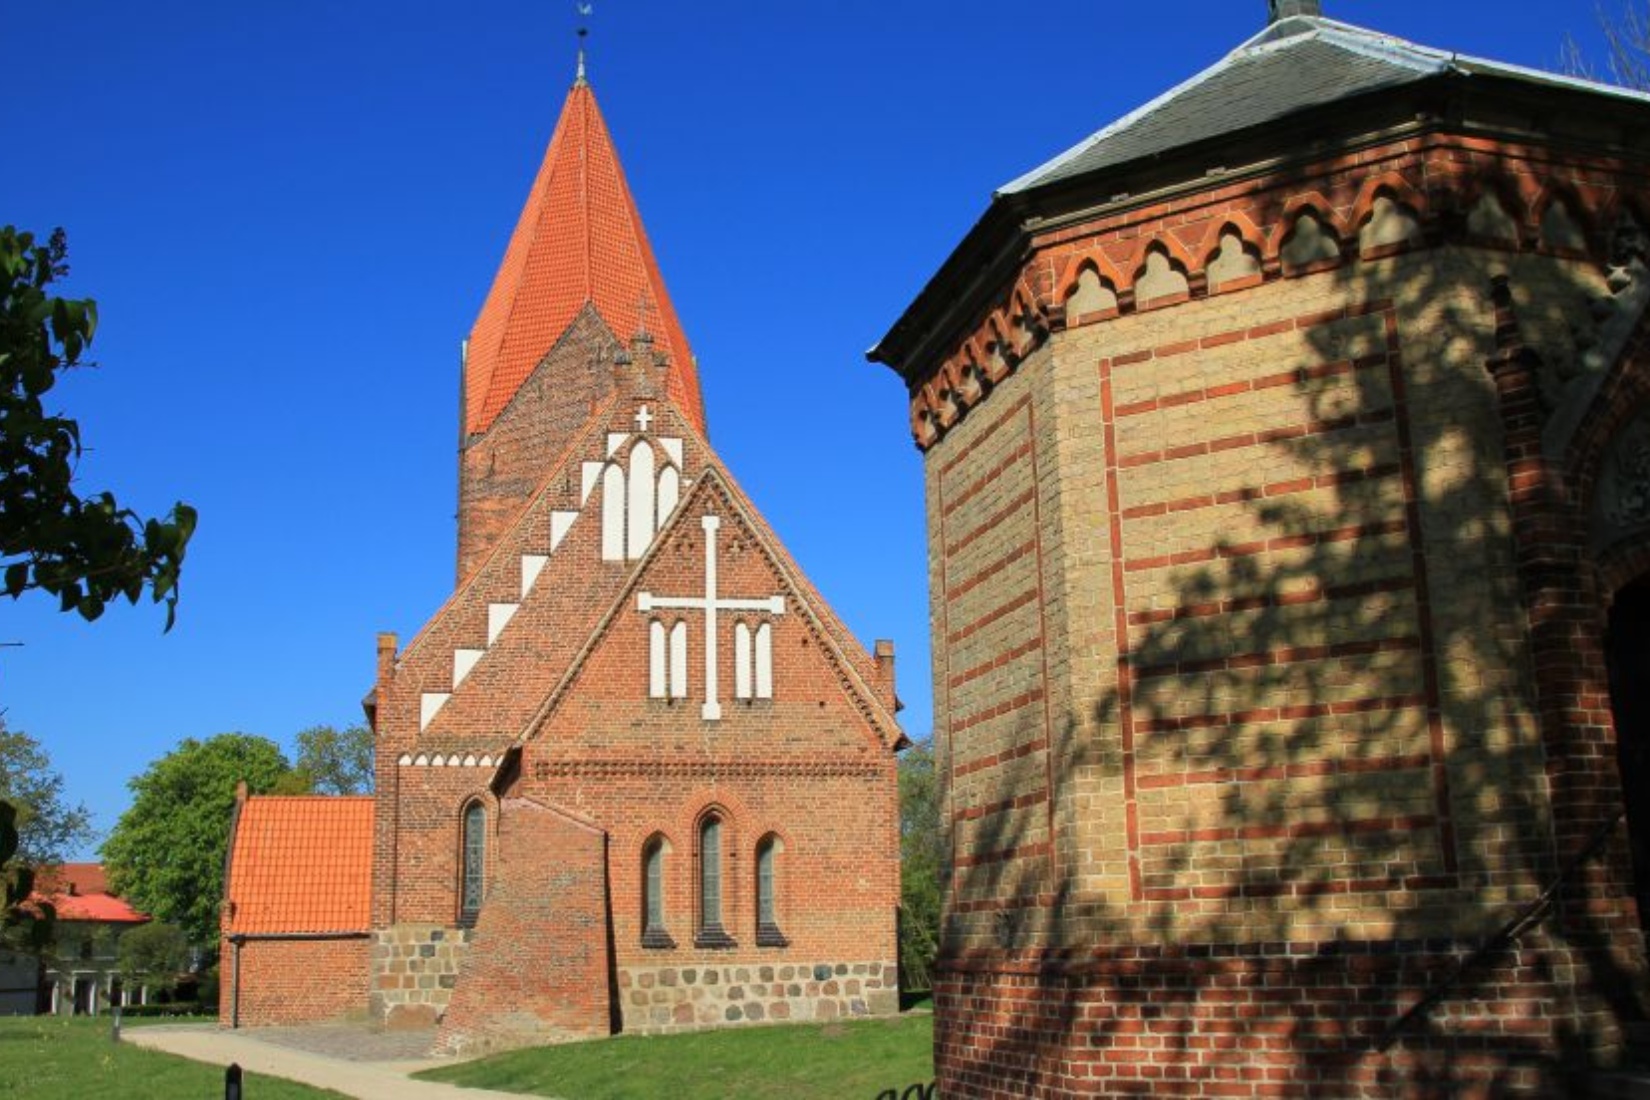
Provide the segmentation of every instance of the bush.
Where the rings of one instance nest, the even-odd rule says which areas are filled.
[[[153,1003],[142,1005],[128,1005],[121,1008],[122,1016],[127,1018],[144,1017],[169,1017],[202,1015],[208,1011],[199,1001],[180,1001],[171,1003]]]

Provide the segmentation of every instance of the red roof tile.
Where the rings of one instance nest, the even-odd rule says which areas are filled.
[[[364,931],[369,927],[374,800],[370,797],[288,796],[253,796],[242,805],[232,843],[224,927],[227,934],[246,933]]]
[[[570,91],[545,156],[494,281],[469,337],[465,387],[466,431],[484,432],[586,303],[592,303],[618,339],[627,340],[644,327],[671,358],[666,381],[668,394],[704,433],[702,400],[692,354],[671,302],[593,92],[581,79]]]
[[[116,923],[142,923],[151,919],[119,897],[109,894],[103,865],[95,863],[66,863],[46,870],[40,877],[33,898],[44,901],[53,907],[56,919],[66,921],[96,921]]]

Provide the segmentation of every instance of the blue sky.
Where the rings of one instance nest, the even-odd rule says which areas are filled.
[[[191,2],[5,4],[12,77],[1,107],[0,222],[69,232],[73,273],[66,292],[99,299],[98,369],[78,372],[56,391],[89,443],[80,482],[152,515],[183,498],[200,510],[176,629],[164,635],[159,609],[117,607],[89,626],[38,595],[1,606],[0,668],[0,705],[10,726],[35,735],[104,830],[128,804],[127,781],[183,738],[240,729],[287,744],[306,725],[359,721],[378,630],[410,638],[453,586],[458,347],[483,299],[574,72],[574,3]],[[862,359],[985,207],[991,190],[1208,65],[1265,24],[1266,0],[1130,6],[1059,0],[1018,7],[979,0],[786,3],[595,0],[589,72],[701,371],[713,442],[805,570],[861,639],[893,638],[907,732],[924,737],[932,726],[921,461],[908,438],[903,385]],[[1439,47],[1550,69],[1566,32],[1599,57],[1594,1],[1329,0],[1325,14]]]

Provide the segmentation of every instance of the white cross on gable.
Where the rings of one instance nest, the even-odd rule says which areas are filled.
[[[715,721],[721,718],[718,679],[716,616],[720,611],[757,611],[781,616],[785,609],[785,597],[781,595],[759,598],[721,598],[718,591],[716,537],[721,521],[716,515],[704,515],[700,521],[705,534],[705,594],[701,597],[665,597],[646,592],[638,592],[638,611],[648,614],[654,610],[699,610],[704,612],[705,692],[701,715],[704,720]]]
[[[639,408],[635,415],[635,420],[638,431],[644,433],[648,431],[654,419],[653,415],[646,404],[642,404]]]

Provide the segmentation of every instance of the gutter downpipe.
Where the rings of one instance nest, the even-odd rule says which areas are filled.
[[[231,1029],[239,1029],[240,956],[242,948],[247,942],[316,941],[367,939],[373,934],[366,930],[338,932],[298,932],[238,933],[230,935],[227,940],[236,948],[232,960],[232,984]]]

